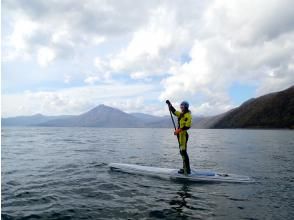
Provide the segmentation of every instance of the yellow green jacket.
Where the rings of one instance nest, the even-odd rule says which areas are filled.
[[[182,113],[178,111],[174,111],[173,114],[178,117],[178,128],[180,128],[184,130],[188,130],[192,125],[192,117],[191,112]]]

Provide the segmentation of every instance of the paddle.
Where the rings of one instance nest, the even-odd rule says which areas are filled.
[[[176,131],[176,126],[174,120],[174,118],[173,118],[171,110],[169,109],[169,111],[172,121],[174,128]],[[168,100],[166,102],[168,105]],[[167,106],[169,107],[169,105]]]
[[[172,117],[172,113],[170,109],[170,107],[169,110],[169,111],[172,121],[174,128],[175,132],[176,131],[176,127],[173,116]],[[180,144],[178,134],[177,136],[179,147],[180,149]],[[166,99],[166,103],[168,106],[169,108],[169,103],[168,99],[167,101]]]

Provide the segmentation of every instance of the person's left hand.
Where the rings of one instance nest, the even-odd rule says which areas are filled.
[[[174,135],[177,135],[183,130],[179,128],[174,131]]]

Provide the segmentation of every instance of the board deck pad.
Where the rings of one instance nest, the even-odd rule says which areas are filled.
[[[118,171],[133,174],[138,174],[142,175],[151,176],[167,179],[176,180],[182,180],[194,182],[221,182],[244,183],[249,183],[254,181],[247,176],[239,175],[235,174],[221,173],[211,171],[203,170],[198,170],[192,169],[191,174],[187,175],[181,174],[178,173],[178,169],[165,168],[146,166],[131,164],[115,163],[111,163],[107,166],[113,171]]]

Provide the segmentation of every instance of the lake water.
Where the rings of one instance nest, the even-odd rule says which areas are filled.
[[[244,184],[223,183],[219,184],[207,184],[176,182],[144,176],[133,175],[117,172],[110,172],[107,164],[111,162],[129,163],[160,167],[179,168],[182,163],[178,150],[177,141],[171,129],[112,129],[90,128],[45,128],[35,127],[15,128],[2,128],[2,219],[284,219],[293,219],[294,213],[294,131],[287,130],[191,130],[188,148],[191,164],[195,168],[240,174],[252,177],[256,183]]]

